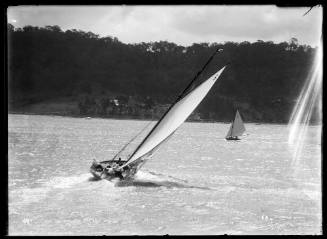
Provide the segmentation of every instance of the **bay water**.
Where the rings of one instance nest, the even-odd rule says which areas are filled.
[[[184,123],[175,133],[138,172],[134,181],[128,183],[103,180],[96,181],[88,171],[93,159],[100,161],[111,159],[120,149],[127,142],[149,123],[153,125],[150,121],[89,118],[73,118],[69,117],[8,114],[8,202],[9,212],[8,235],[204,235],[309,234],[322,234],[321,191],[321,126],[310,126],[300,156],[294,165],[293,153],[287,142],[289,133],[287,125],[245,123],[247,136],[239,141],[228,141],[224,139],[230,125],[223,123]],[[129,149],[137,146],[137,139]]]

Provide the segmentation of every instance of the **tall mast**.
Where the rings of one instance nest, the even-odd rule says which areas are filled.
[[[222,51],[223,49],[218,48],[211,56],[202,68],[195,76],[186,87],[178,96],[174,103],[170,105],[170,106],[167,110],[155,125],[148,134],[139,145],[132,154],[127,161],[129,161],[143,144],[151,134],[156,128],[162,120],[176,103],[181,99],[186,92],[190,89],[192,85],[198,77],[204,70],[207,66],[212,60],[213,58],[217,53]]]
[[[235,119],[236,119],[237,111],[236,111],[234,119],[232,122],[231,132],[231,136],[234,137],[233,134],[233,130]]]

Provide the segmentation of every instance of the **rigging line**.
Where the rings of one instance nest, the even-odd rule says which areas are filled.
[[[142,130],[129,141],[125,144],[122,148],[112,159],[112,160],[116,159],[116,158],[127,146],[141,134],[152,122],[151,120]]]
[[[202,68],[196,75],[183,91],[179,95],[173,104],[171,104],[167,111],[166,111],[160,119],[161,120],[158,120],[156,124],[151,130],[148,134],[139,145],[133,153],[129,158],[126,163],[133,157],[138,150],[143,144],[151,134],[156,128],[162,120],[176,103],[180,100],[185,93],[192,85],[198,77],[204,70],[209,63],[210,63],[213,58],[217,53],[222,51],[223,49],[218,48],[211,56]]]

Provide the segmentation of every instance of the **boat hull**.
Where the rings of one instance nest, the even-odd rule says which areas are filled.
[[[122,171],[117,171],[113,170],[109,173],[106,169],[108,166],[112,168],[113,164],[115,163],[119,165],[120,166],[124,164],[126,162],[122,161],[119,162],[115,160],[109,160],[111,161],[106,161],[98,162],[94,161],[91,166],[90,169],[90,173],[97,179],[104,179],[108,180],[117,179],[117,178],[121,180],[126,179],[131,177],[132,169],[131,171],[129,167],[124,168]]]
[[[240,138],[236,137],[237,138],[233,137],[224,138],[227,140],[235,140],[233,141],[242,140]]]
[[[94,178],[99,179],[101,179],[101,173],[95,171],[91,169],[90,170],[91,175],[92,174]]]

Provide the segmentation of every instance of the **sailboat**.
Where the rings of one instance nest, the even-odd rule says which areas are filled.
[[[179,127],[188,117],[200,103],[207,94],[224,70],[226,65],[223,67],[209,78],[194,88],[194,82],[213,58],[217,52],[222,51],[218,48],[194,78],[187,86],[163,115],[129,157],[125,161],[113,159],[112,160],[100,162],[94,161],[89,171],[97,178],[104,178],[110,180],[116,178],[123,180],[132,179],[135,174],[163,143],[169,139]]]
[[[241,117],[238,110],[237,109],[235,116],[235,118],[231,125],[227,134],[225,138],[227,140],[240,140],[239,136],[243,135],[243,134],[245,131],[245,127]]]

